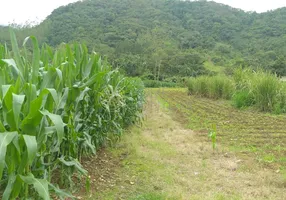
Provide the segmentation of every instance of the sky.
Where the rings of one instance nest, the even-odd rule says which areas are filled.
[[[0,25],[6,25],[10,23],[15,22],[18,24],[23,24],[27,21],[35,21],[35,20],[39,22],[43,20],[55,9],[63,5],[66,5],[77,1],[79,0],[0,0],[1,9],[0,14]]]
[[[39,22],[43,20],[55,9],[60,6],[69,4],[70,3],[78,1],[79,0],[0,0],[1,5],[0,20],[0,25],[6,25],[10,23],[14,22],[18,24],[23,24],[27,21],[35,21]],[[214,0],[214,1],[232,6],[233,7],[242,9],[246,11],[250,11],[263,12],[274,9],[282,7],[286,7],[286,0]]]

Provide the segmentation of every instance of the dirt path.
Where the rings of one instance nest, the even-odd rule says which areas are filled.
[[[162,106],[154,95],[150,94],[147,99],[147,103],[145,111],[145,121],[142,127],[134,127],[129,131],[118,145],[116,149],[111,150],[113,159],[109,159],[107,162],[119,163],[117,167],[111,170],[113,174],[117,174],[116,178],[105,176],[105,183],[112,182],[110,187],[107,183],[96,189],[96,193],[92,195],[90,199],[134,199],[143,200],[178,199],[188,200],[191,199],[259,199],[286,199],[285,188],[285,183],[280,174],[261,168],[250,158],[239,158],[219,145],[217,151],[213,153],[211,142],[206,139],[202,141],[201,133],[197,133],[188,129],[184,129],[182,125],[172,119],[172,113]],[[111,161],[120,157],[120,161]]]

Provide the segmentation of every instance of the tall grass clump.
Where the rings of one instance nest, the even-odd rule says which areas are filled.
[[[202,97],[206,97],[216,99],[222,98],[226,99],[230,99],[234,91],[234,84],[233,80],[225,76],[216,76],[210,77],[206,76],[202,76],[200,77],[194,78],[190,78],[187,83],[189,94],[194,94]]]
[[[249,90],[245,89],[243,90],[237,90],[234,94],[232,98],[232,100],[234,107],[239,108],[243,108],[251,106],[255,104],[255,101],[253,93],[252,94]]]
[[[253,85],[254,73],[252,70],[248,69],[245,69],[239,68],[234,71],[233,77],[235,84],[235,92],[232,98],[233,105],[237,108],[243,108],[251,106],[255,104],[255,100],[253,90]]]
[[[233,97],[233,102],[235,106],[239,108],[244,107],[255,105],[260,111],[271,112],[275,111],[275,109],[280,109],[283,105],[282,100],[283,102],[283,94],[282,83],[276,75],[268,72],[261,71],[252,71],[249,69],[240,69],[242,68],[236,70],[233,76],[236,84],[236,91]]]
[[[46,45],[40,48],[36,38],[32,36],[26,39],[23,46],[19,49],[15,34],[11,31],[11,37],[12,51],[0,43],[0,195],[2,200],[15,199],[51,199],[51,195],[63,198],[73,198],[70,194],[58,188],[74,188],[74,173],[86,177],[88,186],[88,174],[81,164],[82,157],[94,154],[103,145],[120,137],[123,128],[140,120],[144,95],[142,81],[138,79],[126,78],[120,74],[118,70],[113,70],[111,66],[96,53],[89,53],[86,46],[79,44],[68,45],[64,44],[55,50]],[[30,40],[32,46],[25,48]]]
[[[193,94],[198,95],[202,97],[207,97],[208,95],[208,86],[209,86],[208,82],[208,78],[205,76],[199,76],[201,77],[194,78],[190,78],[187,82],[187,83],[189,94]]]
[[[221,76],[203,76],[194,78],[190,78],[187,83],[188,89],[189,94],[215,99],[231,99],[233,105],[237,108],[242,108],[251,106],[255,106],[259,111],[267,112],[282,113],[286,113],[286,88],[285,83],[281,81],[276,75],[269,72],[261,71],[263,70],[254,71],[250,69],[245,69],[239,68],[234,71],[233,77]]]
[[[260,111],[263,111],[272,112],[274,109],[275,104],[279,103],[279,101],[278,97],[281,89],[282,83],[276,76],[270,73],[266,72],[259,72],[255,73],[252,80],[253,84],[253,92],[256,106],[258,107]]]

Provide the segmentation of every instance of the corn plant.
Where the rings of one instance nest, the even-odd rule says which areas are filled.
[[[215,150],[217,145],[216,140],[217,133],[217,129],[216,124],[212,124],[212,126],[211,130],[209,130],[208,136],[211,140],[212,142],[212,146],[213,150]]]
[[[88,177],[88,173],[80,164],[82,156],[93,154],[110,139],[119,138],[124,127],[141,120],[141,115],[143,100],[143,83],[137,79],[125,78],[117,70],[113,70],[97,53],[88,53],[86,46],[79,44],[68,45],[63,43],[55,50],[45,44],[40,48],[36,38],[32,36],[25,39],[22,49],[18,47],[15,34],[10,30],[12,51],[5,46],[0,44],[0,194],[3,200],[21,198],[25,199],[32,198],[51,199],[51,193],[57,194],[60,198],[73,196],[59,188],[58,184],[62,187],[73,187],[73,173],[79,173]],[[58,180],[53,174],[60,174]]]

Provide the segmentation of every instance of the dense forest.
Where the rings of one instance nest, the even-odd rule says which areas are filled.
[[[286,75],[286,7],[264,13],[247,12],[214,2],[200,1],[157,0],[84,0],[55,9],[51,15],[39,25],[32,27],[28,25],[22,26],[12,25],[16,30],[19,41],[23,41],[24,37],[31,35],[36,35],[40,42],[56,47],[62,43],[85,42],[89,49],[105,55],[114,66],[119,67],[131,76],[143,76],[152,79],[160,79],[178,76],[195,76],[203,74],[213,73],[210,69],[205,67],[207,63],[214,66],[221,66],[227,72],[238,66],[246,67],[261,68],[273,71],[280,75]],[[8,27],[0,27],[0,42],[5,42],[9,45]]]

